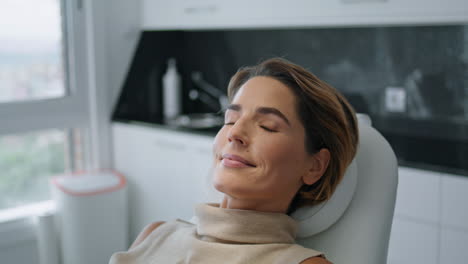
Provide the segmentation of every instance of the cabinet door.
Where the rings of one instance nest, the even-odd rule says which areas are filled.
[[[146,224],[155,221],[166,221],[178,218],[189,220],[193,215],[193,208],[195,204],[206,201],[207,186],[207,179],[211,165],[211,137],[199,136],[188,133],[181,133],[162,129],[123,124],[113,124],[114,142],[114,162],[116,169],[127,177],[129,186],[129,204],[131,232],[131,236],[135,237]]]
[[[464,0],[319,0],[258,0],[252,1],[244,0],[230,1],[208,0],[183,0],[165,1],[143,0],[143,18],[142,25],[145,30],[207,28],[237,28],[309,26],[341,26],[374,25],[391,25],[464,23],[468,22],[468,2]]]

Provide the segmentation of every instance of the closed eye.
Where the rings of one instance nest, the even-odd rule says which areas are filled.
[[[271,133],[275,132],[279,132],[278,131],[271,129],[265,126],[260,126],[261,128],[268,132],[273,132]]]

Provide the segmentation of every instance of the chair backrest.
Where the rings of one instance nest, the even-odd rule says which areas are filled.
[[[360,116],[359,120],[360,140],[358,151],[354,160],[357,178],[351,201],[346,203],[347,207],[335,223],[323,231],[308,237],[298,239],[298,244],[324,252],[329,260],[335,263],[358,264],[386,264],[388,245],[395,203],[398,178],[398,170],[396,157],[391,147],[381,134],[375,130],[364,116]]]

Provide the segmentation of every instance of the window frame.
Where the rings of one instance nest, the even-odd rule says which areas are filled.
[[[94,80],[89,77],[93,75],[94,65],[91,51],[93,50],[92,2],[80,0],[74,1],[60,0],[62,21],[63,47],[63,66],[66,77],[64,81],[65,91],[64,96],[56,98],[36,99],[21,101],[4,102],[0,103],[0,136],[54,129],[60,129],[64,131],[67,140],[66,144],[73,144],[73,131],[79,129],[82,135],[84,145],[79,147],[85,150],[85,168],[99,167],[98,162],[92,162],[97,158],[90,147],[91,143],[97,141],[96,137],[97,133],[91,122],[97,114],[92,107],[93,103],[97,104],[96,96],[93,94]],[[72,167],[68,169],[74,170],[74,160],[69,160]],[[67,153],[71,159],[73,159],[72,153]],[[102,152],[95,149],[94,152]]]
[[[11,134],[55,128],[66,128],[87,127],[89,124],[89,99],[89,91],[86,89],[88,81],[88,74],[85,70],[88,63],[86,53],[86,22],[84,15],[83,8],[79,9],[76,1],[71,1],[60,0],[63,19],[62,18],[64,52],[64,70],[66,73],[65,84],[65,96],[56,98],[21,101],[4,102],[0,103],[0,135],[5,134]]]

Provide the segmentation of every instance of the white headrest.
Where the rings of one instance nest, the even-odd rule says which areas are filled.
[[[298,238],[308,237],[319,233],[327,229],[337,221],[342,215],[352,200],[357,183],[357,166],[354,160],[348,167],[342,180],[338,185],[334,193],[330,199],[324,202],[314,206],[303,207],[296,210],[291,216],[299,222]]]
[[[356,157],[348,167],[342,180],[338,185],[333,195],[329,200],[314,206],[304,207],[300,208],[290,215],[299,222],[298,238],[308,237],[319,233],[327,229],[337,221],[343,214],[349,205],[354,195],[358,179],[357,170]],[[366,126],[371,126],[371,120],[369,116],[365,114],[356,114],[359,127]]]

